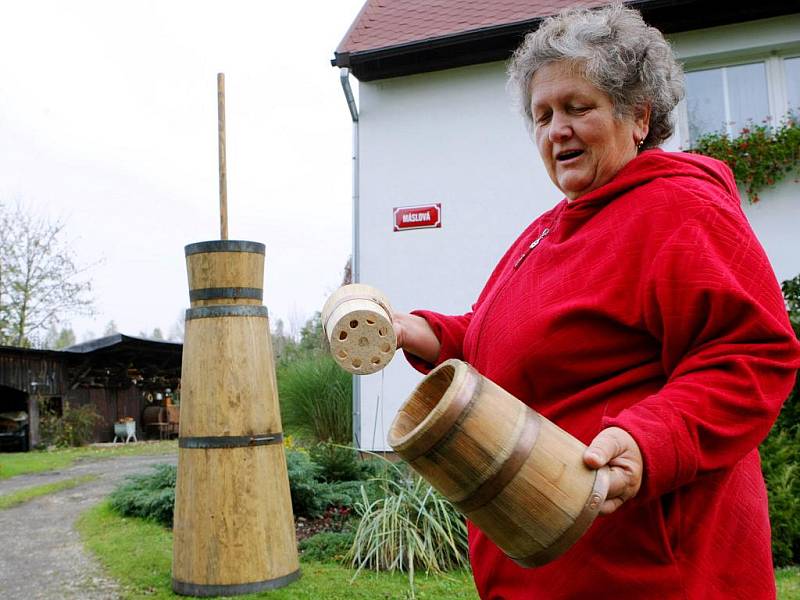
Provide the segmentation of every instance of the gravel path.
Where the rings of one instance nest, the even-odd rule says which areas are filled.
[[[177,455],[126,456],[80,463],[64,469],[37,474],[23,475],[0,481],[0,496],[23,488],[55,482],[91,474],[97,475],[98,479],[67,490],[44,496],[10,509],[0,510],[0,597],[4,600],[62,599],[67,600],[112,600],[120,597],[118,584],[105,575],[99,563],[84,550],[74,526],[77,517],[112,491],[121,480],[134,473],[147,472],[151,466],[162,463],[177,464]]]

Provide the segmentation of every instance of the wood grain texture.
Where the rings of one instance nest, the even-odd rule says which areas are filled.
[[[397,342],[391,318],[391,307],[385,296],[377,289],[364,284],[351,284],[342,287],[332,294],[323,307],[321,318],[324,330],[329,341],[332,355],[343,369],[355,374],[371,374],[384,368],[391,360],[396,350]]]
[[[193,254],[186,257],[186,261],[189,289],[193,290],[215,288],[238,288],[263,289],[264,255],[256,252],[210,252]],[[200,300],[191,301],[191,307],[225,304],[241,304],[260,305],[261,301],[257,299],[221,297],[216,299]]]
[[[180,592],[196,591],[208,595],[224,589],[227,595],[289,584],[297,576],[299,566],[285,457],[282,443],[241,447],[179,448],[173,547],[173,590]],[[182,373],[180,435],[182,439],[207,437],[224,440],[225,436],[251,436],[282,432],[269,324],[265,310],[235,308],[232,313],[186,320]],[[262,285],[263,254],[248,252],[197,253],[187,257],[190,285],[198,284],[202,287],[257,287]]]
[[[225,113],[225,84],[224,73],[218,73],[217,78],[218,112],[218,144],[219,166],[219,184],[220,206],[220,239],[224,240],[228,240],[228,220],[227,197],[227,178],[226,155],[226,136]]]
[[[508,555],[524,566],[539,565],[558,557],[569,548],[592,523],[607,492],[606,470],[601,470],[600,485],[596,485],[598,472],[588,469],[582,461],[585,445],[461,361],[449,360],[435,369],[420,383],[400,409],[390,428],[388,439],[392,448],[441,493],[457,506],[466,507],[464,514]],[[459,405],[459,417],[453,421],[451,406]],[[462,390],[475,395],[466,402]],[[417,452],[417,444],[427,448],[422,455]],[[450,427],[439,427],[440,421],[447,421]]]

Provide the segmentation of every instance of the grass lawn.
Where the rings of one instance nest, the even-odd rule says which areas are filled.
[[[7,509],[41,496],[72,488],[87,482],[98,478],[98,475],[84,475],[84,476],[63,480],[58,482],[25,488],[12,493],[0,496],[0,509]]]
[[[110,575],[121,582],[127,599],[146,599],[181,598],[171,592],[172,533],[160,525],[142,520],[122,517],[113,512],[107,503],[103,503],[82,514],[77,525],[85,545],[101,560]],[[266,598],[277,600],[386,600],[412,598],[406,575],[364,572],[351,584],[353,570],[334,564],[301,561],[302,579],[284,588],[236,598]],[[416,597],[421,600],[439,600],[478,599],[470,574],[465,571],[443,576],[431,576],[417,575],[415,579]]]
[[[130,600],[148,599],[181,598],[171,592],[172,533],[160,525],[142,520],[122,517],[113,512],[107,503],[103,503],[82,514],[77,525],[85,545],[101,560],[110,575],[123,584],[125,597]],[[301,560],[302,576],[300,580],[282,589],[242,596],[236,598],[266,598],[278,600],[389,600],[412,598],[406,575],[363,572],[351,583],[353,571],[338,565]],[[444,576],[432,577],[416,576],[416,598],[423,600],[478,599],[469,572],[460,572]],[[779,600],[800,600],[800,566],[777,569],[776,578]]]
[[[776,581],[778,592],[778,598],[781,600],[800,600],[800,567],[794,566],[776,570]]]
[[[18,475],[53,470],[68,467],[78,460],[93,460],[125,455],[132,455],[167,454],[177,452],[177,441],[144,442],[112,445],[108,444],[87,446],[78,448],[71,448],[12,453],[0,453],[0,480]]]

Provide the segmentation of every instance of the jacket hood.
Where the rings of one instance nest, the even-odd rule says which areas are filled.
[[[736,207],[740,210],[740,199],[733,175],[728,166],[723,162],[706,156],[681,152],[666,152],[660,149],[654,149],[643,152],[624,166],[610,182],[571,202],[563,201],[564,218],[585,220],[614,199],[630,191],[656,179],[678,177],[685,178],[689,177],[701,180],[707,184],[718,188],[720,201]]]

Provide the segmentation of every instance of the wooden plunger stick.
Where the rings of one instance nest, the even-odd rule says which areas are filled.
[[[219,158],[219,182],[220,204],[220,237],[223,241],[228,239],[227,189],[226,160],[225,135],[225,102],[224,73],[218,73],[217,77],[218,99],[218,136]]]

